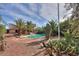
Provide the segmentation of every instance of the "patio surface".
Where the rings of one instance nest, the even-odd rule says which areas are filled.
[[[33,40],[29,39],[31,40],[23,38],[18,38],[11,36],[13,37],[7,37],[6,40],[6,44],[5,51],[0,52],[0,56],[43,56],[44,54],[44,49],[39,49],[39,48],[41,44],[41,42],[40,44],[41,40],[45,39],[43,38],[45,37],[37,39],[31,39]]]

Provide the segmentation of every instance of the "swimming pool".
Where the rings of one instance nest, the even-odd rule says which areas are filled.
[[[35,39],[33,38],[39,38],[45,36],[45,34],[32,34],[26,37],[31,38]]]

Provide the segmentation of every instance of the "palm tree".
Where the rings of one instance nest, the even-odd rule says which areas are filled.
[[[51,32],[49,33],[53,35],[58,32],[57,29],[57,25],[55,21],[54,20],[50,20],[52,21],[49,21],[49,24],[51,28],[50,30]]]
[[[17,19],[19,20],[15,20],[15,25],[18,30],[18,34],[21,35],[24,30],[26,30],[26,23],[21,19]]]
[[[6,31],[5,27],[2,23],[2,18],[0,18],[0,44],[1,42],[0,47],[0,51],[3,51],[4,49],[4,35]]]
[[[65,21],[60,23],[61,34],[64,35],[64,33],[68,31],[71,27],[71,23],[70,25],[69,20],[70,19],[66,20]]]
[[[51,22],[50,20],[48,24],[46,24],[46,27],[45,25],[44,29],[47,39],[49,39],[51,35],[54,35],[57,31],[57,24],[53,21],[55,20],[51,20]]]
[[[36,25],[37,24],[33,24],[32,21],[27,21],[27,25],[25,26],[27,26],[27,30],[30,35],[30,32],[33,32]]]
[[[49,39],[51,33],[49,32],[51,32],[51,28],[49,24],[46,24],[45,28],[44,26],[44,31],[46,35],[46,38]]]

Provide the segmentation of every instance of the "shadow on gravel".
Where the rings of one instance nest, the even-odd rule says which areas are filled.
[[[33,46],[38,45],[43,42],[47,41],[45,38],[44,40],[32,42],[31,43],[27,43],[27,46]]]

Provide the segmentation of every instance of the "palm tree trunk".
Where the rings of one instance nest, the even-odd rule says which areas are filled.
[[[19,37],[21,34],[21,30],[19,28],[18,33]]]

